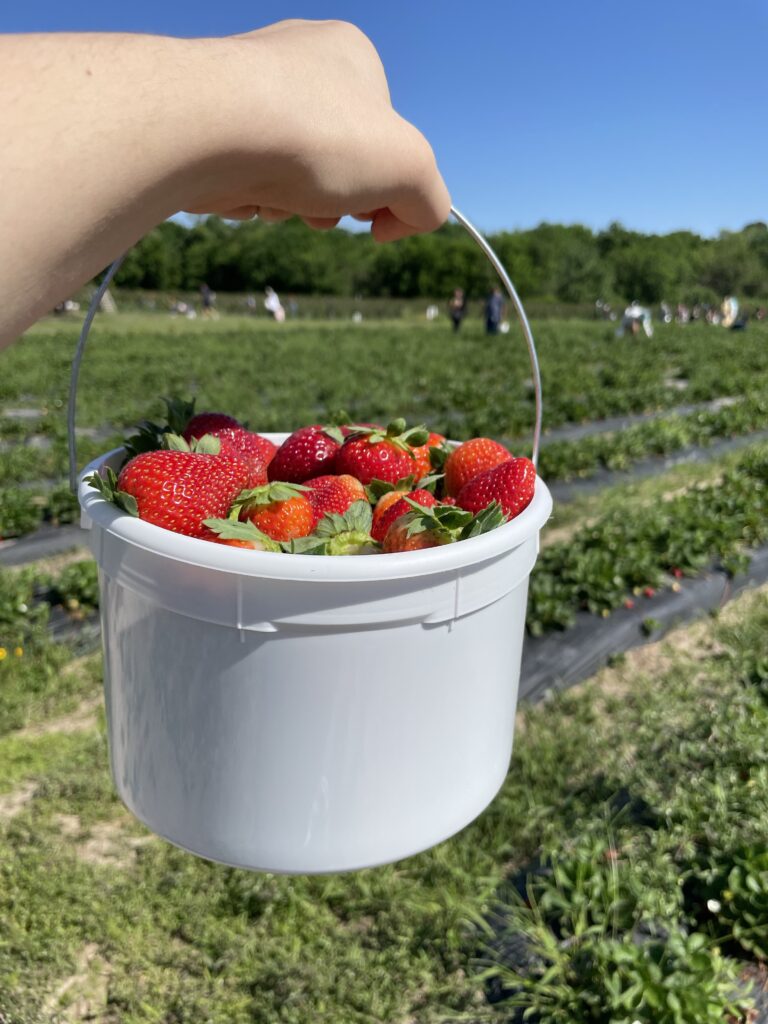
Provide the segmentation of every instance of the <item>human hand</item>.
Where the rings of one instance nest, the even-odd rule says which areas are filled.
[[[372,234],[382,242],[437,228],[448,216],[451,201],[425,137],[392,109],[385,73],[375,48],[363,33],[350,24],[339,22],[285,21],[247,34],[223,39],[192,41],[209,72],[200,80],[205,90],[200,116],[211,131],[206,131],[201,159],[189,166],[185,188],[190,197],[184,208],[193,213],[213,213],[242,220],[256,215],[273,222],[298,214],[312,227],[331,228],[346,213],[372,222]]]

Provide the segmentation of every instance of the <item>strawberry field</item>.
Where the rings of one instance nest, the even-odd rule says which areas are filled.
[[[760,1000],[761,962],[768,957],[768,779],[762,754],[766,715],[768,605],[764,589],[733,601],[721,614],[620,657],[594,680],[522,713],[511,771],[499,797],[481,818],[448,844],[392,867],[314,879],[254,875],[200,861],[151,836],[120,807],[109,780],[100,694],[100,657],[91,651],[98,594],[93,563],[79,550],[0,571],[0,1017],[3,1024],[90,1020],[112,1024],[280,1021],[286,1024],[487,1021],[598,1022],[682,1024],[746,1019],[748,1005]],[[738,575],[768,538],[768,328],[734,332],[696,326],[659,328],[653,339],[615,339],[609,325],[550,321],[535,325],[545,393],[545,430],[642,413],[655,417],[543,446],[541,472],[549,480],[583,477],[698,447],[704,462],[664,469],[640,483],[627,479],[555,510],[531,584],[528,627],[532,636],[556,635],[586,613],[599,622],[636,604],[652,634],[655,594],[682,591],[712,567]],[[471,329],[453,338],[440,325],[298,323],[277,327],[236,318],[191,323],[138,314],[97,321],[83,367],[78,412],[80,465],[116,443],[141,418],[162,419],[161,395],[195,396],[198,409],[224,409],[260,430],[287,430],[345,409],[354,420],[405,418],[457,438],[492,435],[525,454],[533,412],[530,373],[519,336],[491,339]],[[45,320],[0,359],[0,535],[12,540],[44,527],[53,536],[77,517],[67,491],[64,407],[77,326]],[[743,451],[720,456],[717,443],[743,437]]]

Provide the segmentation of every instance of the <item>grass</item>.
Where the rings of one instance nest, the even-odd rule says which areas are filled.
[[[400,864],[350,875],[299,879],[253,874],[206,863],[154,839],[126,815],[111,791],[103,726],[18,738],[19,726],[58,719],[77,702],[98,692],[99,659],[92,659],[57,681],[48,649],[0,669],[0,775],[11,788],[34,782],[36,793],[13,818],[0,825],[0,917],[5,923],[0,946],[0,1010],[15,1024],[33,1024],[61,984],[77,974],[84,948],[94,946],[107,977],[99,1019],[126,1022],[279,1022],[287,1024],[430,1021],[506,1017],[484,1005],[481,967],[510,982],[510,966],[492,950],[482,953],[484,929],[505,876],[557,858],[561,864],[583,861],[582,883],[555,904],[539,886],[540,920],[510,895],[502,912],[506,928],[522,929],[532,942],[560,943],[579,905],[603,941],[618,941],[638,921],[681,922],[722,944],[717,922],[679,887],[703,856],[718,865],[736,850],[765,843],[768,814],[768,771],[763,750],[768,714],[756,670],[768,624],[768,594],[743,597],[716,620],[678,634],[589,684],[523,714],[510,774],[499,796],[481,818],[452,841]],[[618,921],[610,900],[587,897],[606,884],[606,865],[618,873],[625,896]],[[569,961],[558,999],[578,1008],[578,973]],[[731,943],[728,954],[746,955],[741,945]],[[615,862],[604,859],[608,849],[619,851]],[[634,1019],[651,1021],[641,1006]],[[569,1019],[609,1021],[599,1015]],[[30,692],[35,674],[44,680]]]
[[[201,406],[221,407],[263,430],[291,429],[343,406],[357,418],[387,418],[400,414],[452,435],[530,436],[533,403],[525,347],[517,332],[489,341],[474,324],[456,338],[439,325],[386,322],[353,325],[342,322],[289,323],[279,327],[232,317],[214,321],[180,321],[157,315],[127,315],[97,320],[83,366],[79,423],[97,427],[110,422],[116,429],[161,412],[157,396],[173,392],[197,394]],[[639,344],[616,340],[610,325],[579,321],[541,321],[537,326],[548,427],[624,412],[671,407],[682,401],[702,401],[725,394],[744,394],[768,368],[767,329],[756,327],[738,338],[726,331],[670,325]],[[31,329],[24,338],[1,356],[0,404],[40,404],[57,420],[65,406],[70,362],[79,326],[47,321]]]
[[[8,650],[26,636],[23,656],[6,655],[0,668],[0,1024],[32,1024],[89,1015],[103,1024],[416,1024],[514,1019],[511,1004],[488,1005],[485,985],[502,986],[543,1024],[709,1024],[723,1019],[745,961],[768,954],[768,866],[765,862],[768,780],[764,738],[768,724],[768,592],[746,595],[714,618],[631,654],[591,683],[521,713],[511,771],[499,796],[477,821],[448,843],[399,864],[349,875],[294,879],[244,872],[203,862],[149,835],[118,803],[110,781],[103,718],[90,711],[100,691],[100,658],[74,662],[68,649],[52,646],[25,607],[24,572],[0,578],[0,623],[9,622]],[[213,323],[131,315],[98,322],[84,366],[79,422],[116,429],[161,412],[157,396],[175,391],[196,394],[199,406],[222,406],[262,429],[290,428],[342,405],[360,419],[405,414],[452,434],[527,435],[533,417],[527,370],[517,336],[490,343],[475,329],[454,338],[427,324],[290,323],[283,328],[232,317]],[[649,343],[615,342],[610,325],[570,322],[537,324],[549,425],[742,393],[768,366],[765,329],[752,328],[739,337],[709,328],[660,328]],[[0,419],[2,438],[17,441],[39,431],[52,438],[55,467],[60,470],[68,367],[78,327],[47,320],[1,357],[0,406],[33,406],[46,412],[39,424]],[[744,456],[740,454],[585,498],[557,510],[552,532],[634,504],[652,509],[669,493],[716,481]],[[507,951],[511,937],[522,937],[540,959],[523,971]],[[90,581],[78,568],[69,581],[83,600]],[[80,438],[80,462],[106,442]],[[7,463],[9,482],[28,479],[26,466]],[[44,470],[51,453],[42,453],[29,470]]]

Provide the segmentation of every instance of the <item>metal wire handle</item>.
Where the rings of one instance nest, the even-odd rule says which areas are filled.
[[[532,462],[537,466],[539,453],[542,419],[542,401],[540,371],[537,352],[530,325],[522,303],[506,270],[487,240],[457,208],[451,206],[451,214],[473,239],[484,253],[499,277],[516,311],[527,345],[531,368],[535,400],[535,412],[532,454]],[[92,298],[81,330],[72,365],[67,416],[70,487],[73,493],[77,492],[76,438],[75,432],[77,392],[80,367],[91,325],[107,288],[125,258],[124,254],[111,264]]]

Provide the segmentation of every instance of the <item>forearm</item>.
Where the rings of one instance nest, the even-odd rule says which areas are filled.
[[[137,36],[5,36],[0,42],[3,189],[0,198],[3,230],[0,239],[3,302],[0,308],[0,343],[7,344],[27,325],[92,277],[151,228],[178,209],[190,165],[203,156],[187,90],[194,44],[179,40]]]
[[[344,213],[370,218],[375,238],[385,241],[436,228],[448,216],[450,201],[426,139],[392,109],[384,70],[369,39],[346,23],[290,21],[231,38],[190,40],[126,35],[0,36],[0,185],[1,346],[91,278],[157,224],[178,210],[277,220],[297,214],[313,227],[332,227]]]

